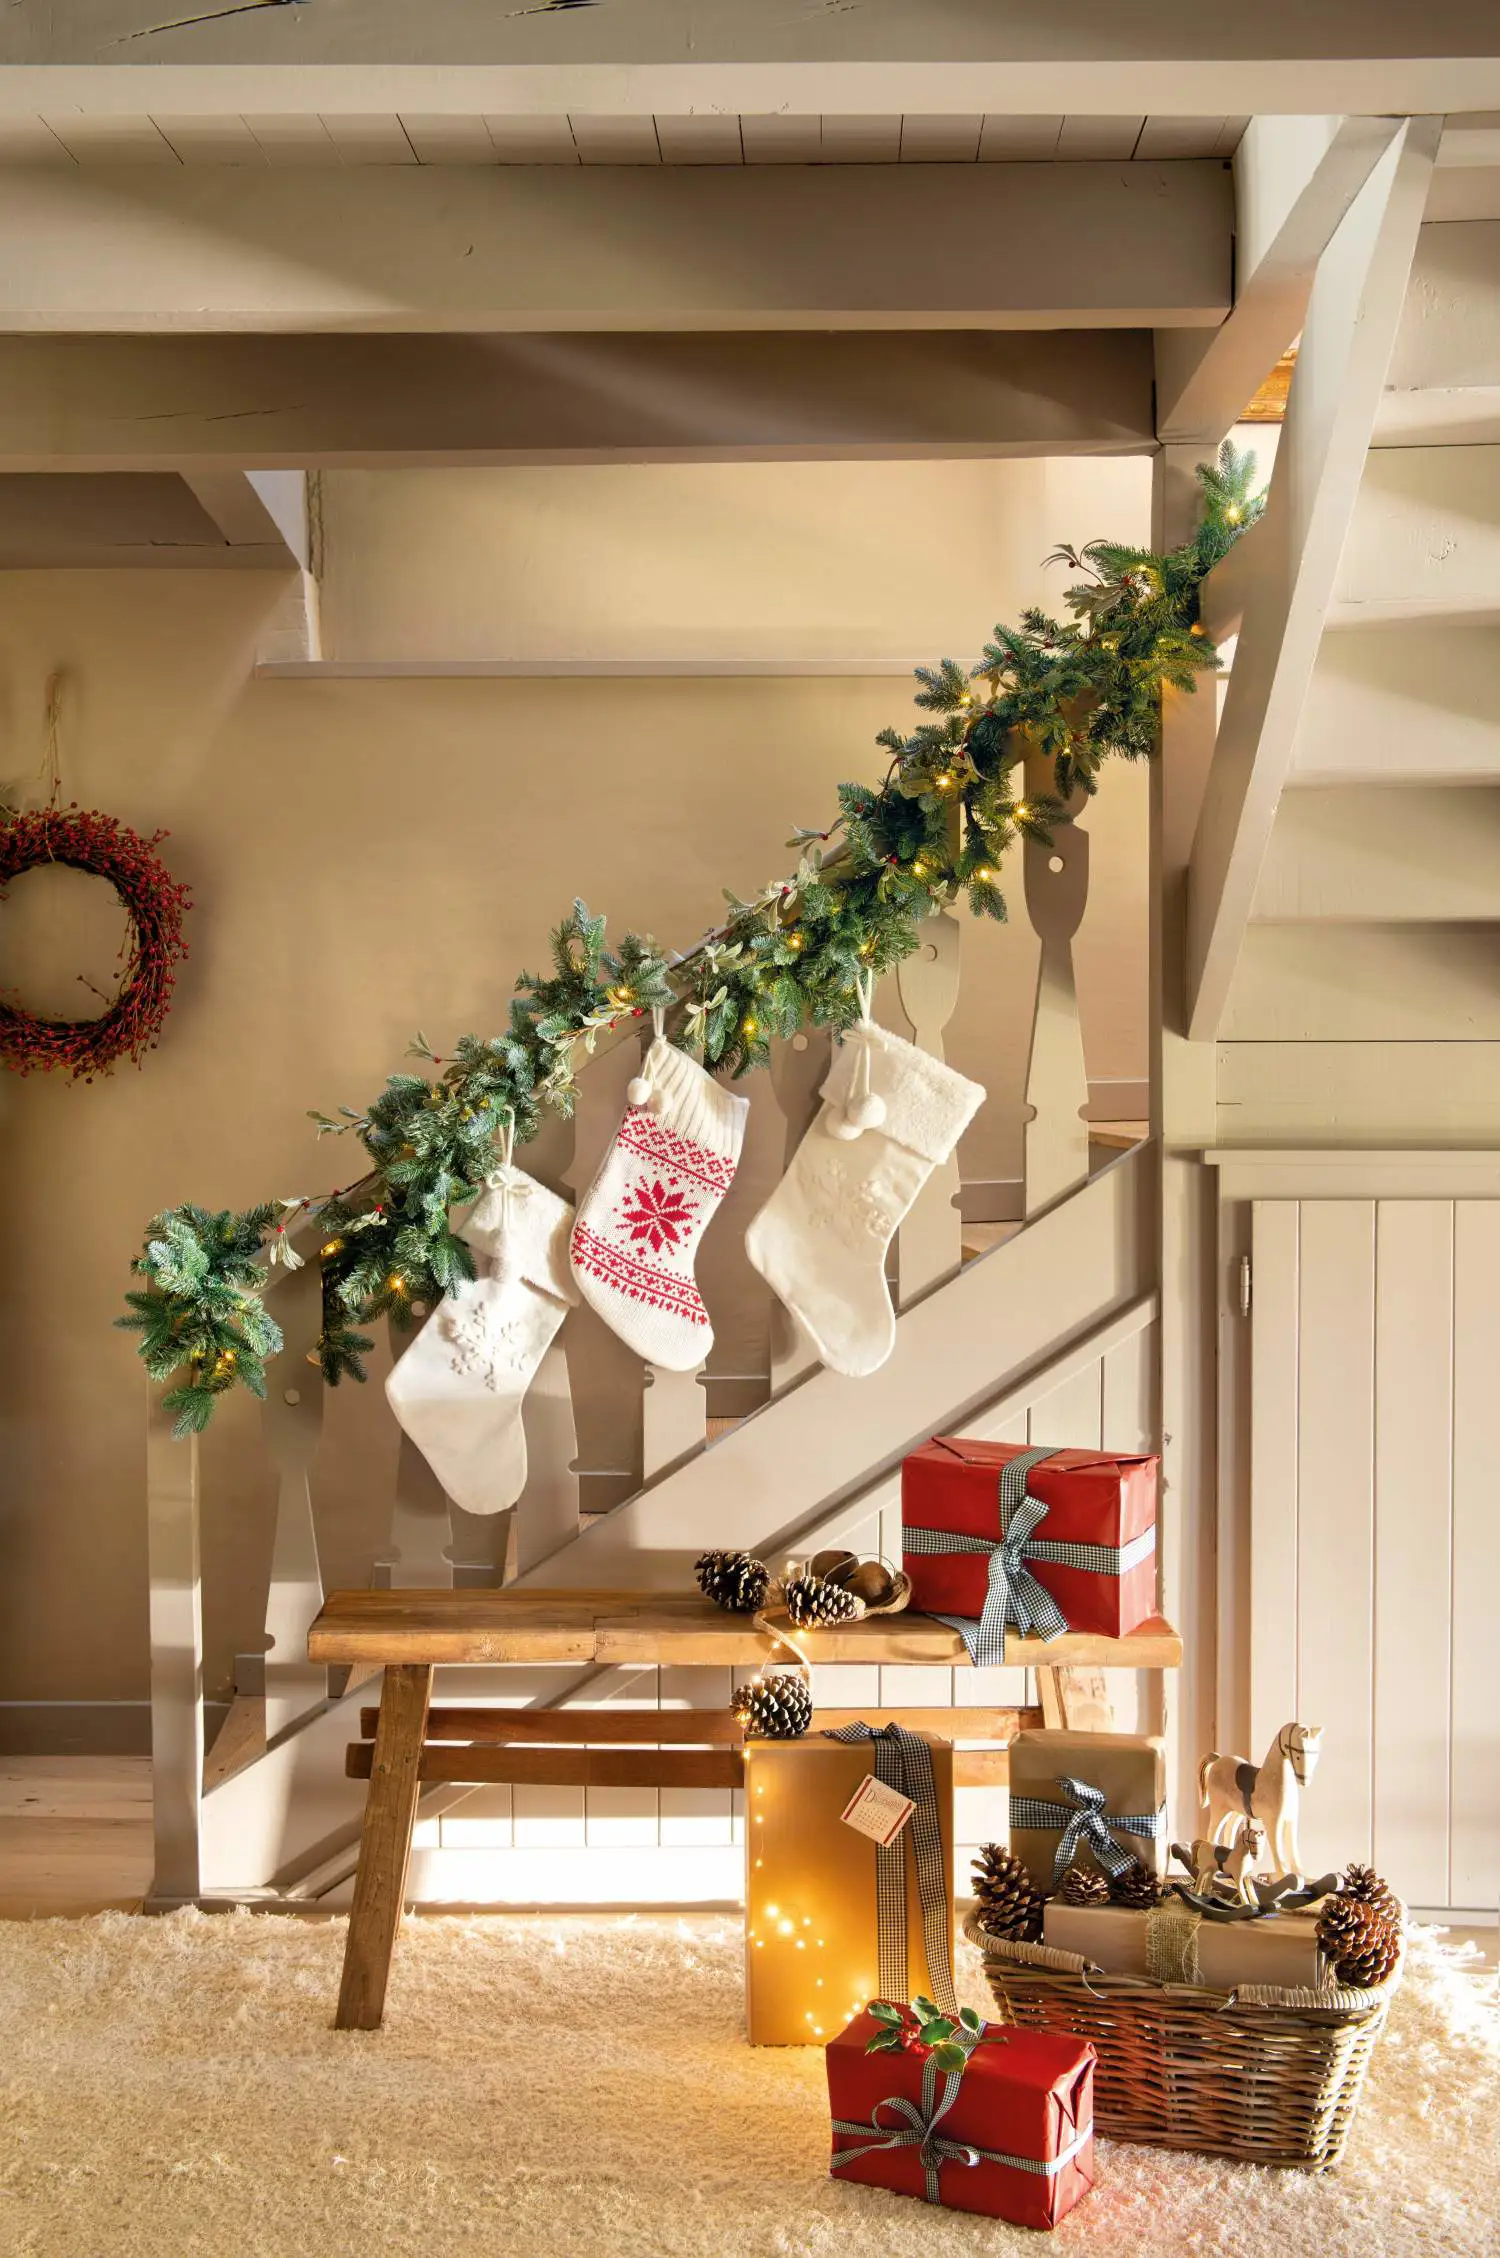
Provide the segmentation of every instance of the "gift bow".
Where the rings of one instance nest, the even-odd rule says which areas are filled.
[[[924,2066],[919,2105],[897,2094],[876,2103],[869,2122],[833,2119],[832,2130],[838,2135],[868,2136],[861,2145],[834,2151],[830,2169],[835,2172],[851,2160],[884,2150],[916,2146],[925,2174],[924,2200],[933,2205],[941,2204],[940,2174],[943,2163],[961,2163],[972,2168],[983,2160],[1041,2177],[1055,2177],[1075,2158],[1092,2134],[1091,2121],[1053,2159],[1039,2160],[986,2149],[938,2135],[937,2126],[958,2097],[963,2072],[947,2073],[941,2099],[936,2098],[936,2066],[930,2055]],[[906,2120],[904,2127],[889,2130],[878,2122],[882,2111],[892,2111]],[[969,2047],[979,2043],[982,2033],[958,2033],[954,2037]]]
[[[1055,1454],[1050,1448],[1020,1451],[1001,1468],[998,1489],[1000,1537],[995,1539],[909,1526],[903,1532],[904,1550],[916,1554],[988,1553],[988,1589],[980,1618],[939,1617],[960,1632],[973,1662],[981,1667],[1004,1664],[1006,1628],[1049,1642],[1070,1627],[1055,1600],[1025,1565],[1028,1558],[1108,1575],[1122,1575],[1154,1550],[1154,1528],[1121,1547],[1041,1538],[1034,1534],[1051,1509],[1029,1493],[1026,1485],[1032,1467]]]
[[[916,1867],[930,1983],[937,2003],[949,2014],[957,2014],[950,1949],[949,1904],[930,1748],[924,1739],[895,1723],[878,1730],[861,1721],[826,1732],[826,1736],[848,1744],[871,1741],[876,1779],[910,1799],[915,1806],[909,1825],[892,1842],[876,1844],[877,1926],[880,1996],[891,2003],[905,2002],[909,1991],[906,1918],[905,1839],[909,1833]]]
[[[1113,1830],[1149,1840],[1160,1840],[1165,1832],[1165,1805],[1153,1814],[1109,1814],[1103,1790],[1074,1776],[1062,1776],[1055,1784],[1069,1800],[1067,1806],[1043,1798],[1011,1795],[1010,1825],[1013,1830],[1048,1830],[1062,1822],[1060,1838],[1054,1858],[1054,1886],[1074,1860],[1080,1842],[1087,1842],[1100,1866],[1110,1875],[1117,1875],[1132,1863],[1132,1855],[1115,1840]]]

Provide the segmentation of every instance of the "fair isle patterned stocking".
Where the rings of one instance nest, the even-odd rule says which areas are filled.
[[[580,1206],[571,1244],[572,1269],[580,1292],[619,1336],[645,1360],[667,1371],[692,1371],[712,1347],[712,1329],[693,1276],[697,1242],[734,1179],[749,1101],[726,1092],[695,1062],[658,1035],[629,1091],[630,1103],[598,1174]]]

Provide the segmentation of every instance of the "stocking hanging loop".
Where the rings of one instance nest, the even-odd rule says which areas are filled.
[[[856,988],[860,1009],[859,1021],[846,1037],[858,1045],[848,1096],[842,1113],[830,1115],[829,1129],[834,1136],[845,1141],[855,1141],[864,1131],[880,1128],[887,1118],[884,1099],[871,1088],[871,1029],[875,974],[871,972],[856,974]]]
[[[651,1103],[654,1087],[649,1071],[650,1061],[649,1055],[646,1064],[647,1070],[633,1077],[627,1086],[626,1096],[630,1105],[644,1109]],[[653,1049],[664,1041],[665,1008],[661,1006],[652,1006],[653,1032]]]

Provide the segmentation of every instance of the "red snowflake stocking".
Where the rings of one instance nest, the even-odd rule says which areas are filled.
[[[581,1203],[571,1242],[572,1270],[581,1293],[626,1343],[652,1364],[673,1371],[692,1370],[712,1347],[712,1329],[693,1276],[698,1241],[735,1176],[749,1102],[722,1089],[692,1060],[658,1036],[630,1093],[631,1102],[590,1190]]]

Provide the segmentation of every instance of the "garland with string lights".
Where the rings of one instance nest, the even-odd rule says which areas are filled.
[[[140,1332],[139,1352],[156,1381],[187,1375],[164,1399],[180,1435],[203,1429],[219,1396],[240,1383],[263,1396],[266,1360],[283,1342],[260,1297],[270,1269],[301,1266],[292,1238],[305,1218],[321,1225],[322,1329],[314,1360],[329,1383],[365,1377],[366,1324],[384,1315],[405,1326],[474,1272],[472,1258],[449,1218],[479,1195],[502,1125],[522,1144],[536,1136],[544,1110],[572,1112],[576,1061],[609,1032],[660,1007],[675,1037],[735,1077],[767,1062],[771,1045],[809,1022],[843,1029],[857,1016],[859,975],[885,972],[916,948],[920,921],[963,895],[975,914],[1004,918],[999,866],[1017,839],[1050,839],[1050,826],[1095,785],[1106,758],[1143,759],[1155,749],[1164,689],[1188,691],[1219,656],[1198,619],[1201,581],[1261,512],[1253,457],[1225,443],[1215,463],[1199,466],[1202,514],[1194,539],[1165,555],[1103,541],[1049,557],[1083,576],[1066,590],[1067,622],[1031,608],[1015,629],[998,627],[973,670],[949,660],[917,672],[919,725],[879,736],[890,762],[882,784],[840,786],[840,814],[827,831],[798,830],[799,866],[748,902],[730,895],[727,921],[675,960],[635,933],[608,947],[605,923],[578,901],[552,938],[550,971],[521,974],[503,1033],[465,1037],[443,1058],[419,1034],[409,1053],[437,1074],[397,1073],[367,1109],[311,1114],[320,1134],[355,1135],[371,1165],[359,1182],[322,1197],[277,1201],[236,1214],[183,1205],[154,1219],[121,1326]],[[1053,789],[1026,793],[1020,769],[1028,751],[1043,756]]]

